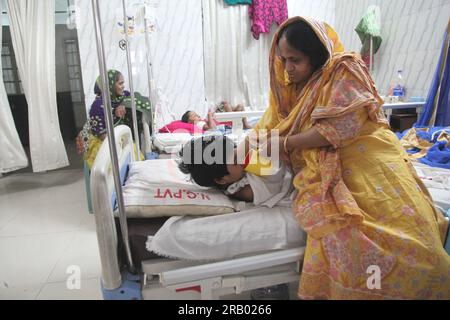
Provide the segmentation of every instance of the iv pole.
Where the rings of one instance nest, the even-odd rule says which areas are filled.
[[[152,129],[152,133],[155,133],[156,128],[155,119],[155,107],[156,109],[155,100],[155,89],[156,91],[155,84],[153,79],[152,58],[150,49],[151,42],[150,37],[149,24],[148,13],[149,15],[148,8],[149,4],[148,1],[145,1],[144,6],[144,23],[145,31],[146,57],[147,73],[149,92],[149,97],[152,105],[151,120]]]
[[[140,161],[141,150],[140,149],[140,139],[138,129],[137,119],[137,115],[135,101],[135,95],[133,82],[132,71],[131,57],[130,50],[130,45],[128,31],[128,16],[127,16],[125,0],[122,0],[123,11],[124,19],[124,32],[126,44],[126,52],[127,60],[128,74],[131,96],[131,100],[132,114],[133,124],[134,138],[137,150],[137,161]]]
[[[129,241],[126,214],[124,208],[124,204],[121,181],[120,177],[116,144],[112,115],[112,111],[108,78],[107,71],[103,37],[101,25],[99,2],[98,0],[92,0],[92,5],[93,11],[97,50],[100,74],[103,87],[102,94],[105,111],[107,130],[110,153],[112,164],[112,169],[114,178],[114,182],[117,199],[119,214],[119,218],[128,266],[130,273],[135,273],[136,271],[132,258]]]

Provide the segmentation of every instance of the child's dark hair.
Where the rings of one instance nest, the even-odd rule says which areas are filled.
[[[185,174],[189,174],[194,182],[203,187],[223,187],[216,183],[216,180],[221,179],[229,174],[227,167],[227,164],[230,159],[230,155],[234,152],[235,145],[232,140],[222,135],[215,135],[194,139],[185,144],[179,154],[180,158],[179,169]]]
[[[302,20],[298,20],[286,26],[281,30],[278,42],[279,43],[284,36],[289,45],[308,56],[315,71],[316,71],[325,65],[330,56],[326,48],[309,24]]]
[[[190,115],[192,111],[188,111],[184,114],[183,115],[181,119],[181,121],[185,123],[189,123],[189,121]]]

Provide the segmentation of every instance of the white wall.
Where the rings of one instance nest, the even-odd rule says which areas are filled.
[[[274,22],[270,33],[260,35],[259,40],[254,39],[251,30],[251,23],[248,12],[248,6],[244,5],[227,6],[223,0],[203,0],[204,35],[205,75],[206,80],[205,84],[208,104],[214,104],[226,100],[233,104],[244,103],[256,109],[265,109],[268,104],[269,78],[268,62],[270,49],[274,34],[279,26]],[[335,0],[287,0],[289,17],[300,15],[311,17],[334,24]]]
[[[288,0],[288,6],[289,16],[291,17],[300,15],[301,16],[306,16],[320,20],[328,23],[329,25],[334,26],[335,22],[335,12],[336,0]]]
[[[360,40],[354,30],[369,5],[378,5],[381,9],[381,26],[383,41],[382,46],[376,56],[374,79],[382,95],[387,93],[390,84],[398,69],[402,69],[404,73],[407,92],[408,97],[417,96],[426,97],[434,74],[443,42],[443,38],[450,14],[450,0],[336,0],[336,28],[342,39],[347,50],[359,51],[361,47]]]
[[[419,96],[426,97],[438,58],[444,31],[450,12],[450,0],[288,0],[289,16],[304,15],[325,21],[334,27],[339,34],[347,50],[359,51],[361,46],[359,38],[354,30],[368,6],[375,3],[381,7],[383,44],[376,58],[374,78],[382,95],[386,93],[397,69],[404,70],[408,96]],[[201,112],[205,110],[205,92],[215,92],[214,96],[220,96],[217,88],[210,89],[217,83],[205,82],[203,41],[202,8],[201,0],[163,0],[157,10],[159,29],[153,39],[152,54],[154,58],[155,77],[158,84],[168,96],[171,110],[178,118],[187,108]],[[90,0],[79,0],[76,2],[81,20],[78,31],[83,71],[83,80],[85,87],[87,109],[93,99],[93,85],[98,73],[98,67]],[[122,0],[100,1],[107,52],[108,67],[118,69],[126,73],[126,59],[125,52],[117,48],[121,37],[114,21]],[[144,57],[136,55],[133,76],[136,90],[148,94]],[[145,52],[143,38],[132,41],[132,50]],[[263,84],[249,84],[262,88],[268,87],[266,76],[261,76]],[[268,48],[271,41],[270,36],[262,39]],[[246,19],[246,15],[236,15],[237,19]],[[266,63],[260,68],[268,68]],[[261,70],[263,75],[268,71]]]
[[[205,82],[203,47],[202,5],[200,0],[163,0],[157,10],[159,29],[154,37],[152,49],[155,75],[158,84],[168,96],[171,110],[178,118],[188,109],[203,112],[205,107],[205,86],[209,92],[218,92],[217,88],[211,89],[216,83]],[[94,97],[93,92],[94,81],[98,74],[98,69],[90,1],[84,0],[78,0],[76,4],[80,18],[78,30],[86,98],[86,105],[88,110]],[[117,28],[114,23],[114,19],[122,5],[120,0],[101,2],[101,8],[106,47],[108,67],[117,69],[126,73],[126,59],[125,52],[119,49],[117,45],[120,39]],[[288,0],[289,16],[306,15],[333,23],[335,0],[318,0],[314,1],[300,0]],[[135,89],[144,94],[148,94],[145,65],[139,55],[136,59],[134,75]],[[261,76],[263,83],[250,83],[250,91],[255,92],[259,88],[268,88],[268,77]],[[145,52],[144,39],[132,42],[132,50]],[[264,47],[270,48],[271,37],[261,37],[260,42],[264,42]],[[247,15],[236,15],[237,19],[249,19]],[[245,93],[241,92],[234,100],[242,99]],[[268,55],[267,62],[257,68],[268,68]],[[269,71],[261,70],[263,75]],[[253,103],[262,103],[256,99]],[[128,0],[127,3],[130,7],[132,3]],[[233,10],[229,6],[226,10]],[[227,79],[222,79],[225,84]],[[218,93],[213,96],[222,95]]]
[[[161,87],[168,97],[171,110],[177,117],[181,117],[184,112],[193,106],[204,106],[205,100],[203,57],[202,13],[200,0],[162,0],[156,10],[156,14],[158,21],[158,29],[152,37],[151,51],[153,58],[153,64],[154,76],[157,86]],[[77,0],[76,4],[78,13],[78,35],[83,76],[83,82],[86,95],[86,105],[88,110],[94,99],[94,85],[99,72],[91,4],[89,0]],[[123,37],[120,33],[121,29],[117,24],[117,20],[123,21],[121,0],[113,0],[109,1],[100,1],[107,63],[108,69],[117,69],[125,75],[126,87],[129,89],[126,52],[120,49],[118,44]],[[133,78],[135,90],[148,96],[148,85],[145,58],[145,37],[132,38],[131,48],[133,59]],[[131,1],[127,0],[127,7],[131,7]]]

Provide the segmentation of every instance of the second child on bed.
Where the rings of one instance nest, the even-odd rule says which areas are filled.
[[[278,168],[272,166],[272,164],[259,159],[258,153],[254,151],[249,152],[242,164],[237,163],[237,151],[232,140],[222,135],[214,135],[195,139],[185,144],[179,154],[180,158],[179,168],[184,173],[190,175],[191,179],[197,184],[204,187],[216,187],[221,190],[227,195],[240,201],[253,202],[256,206],[260,205],[272,208],[292,193],[292,175],[283,163]],[[258,169],[265,166],[267,170],[264,174],[258,174]]]
[[[196,126],[201,130],[206,131],[213,131],[217,129],[216,122],[214,118],[214,113],[210,111],[208,114],[207,119],[202,119],[196,112],[192,111],[187,111],[182,117],[181,122],[192,124]]]

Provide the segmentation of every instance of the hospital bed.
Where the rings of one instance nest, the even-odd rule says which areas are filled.
[[[254,124],[262,117],[265,111],[256,111],[249,109],[243,112],[219,113],[215,115],[217,121],[222,122],[228,122],[232,123],[231,132],[226,133],[234,142],[239,143],[245,137],[245,133],[242,120],[245,118],[250,119],[251,123],[253,119]],[[165,133],[163,134],[155,134],[153,138],[153,146],[160,152],[170,154],[178,153],[184,143],[188,142],[193,137],[188,133]],[[383,109],[389,121],[393,111],[394,110],[398,110],[415,108],[418,114],[420,114],[425,102],[409,102],[407,103],[387,103],[383,105]]]
[[[115,208],[116,199],[108,145],[104,143],[93,166],[91,184],[96,225],[102,268],[102,283],[105,297],[111,299],[122,299],[130,296],[139,299],[216,299],[228,294],[238,294],[258,288],[287,283],[298,282],[305,248],[304,244],[291,247],[261,249],[255,252],[245,252],[231,257],[199,260],[174,258],[146,250],[148,239],[157,234],[168,222],[169,216],[149,217],[132,210],[128,213],[129,237],[134,261],[138,263],[139,274],[133,276],[124,271],[124,260],[122,252],[123,242]],[[417,165],[416,170],[429,189],[437,205],[444,212],[450,210],[450,201],[449,194],[450,172],[442,169],[434,173],[430,167]],[[131,131],[128,127],[120,126],[114,129],[119,163],[121,182],[125,184],[134,160]],[[447,239],[446,250],[450,244]],[[161,206],[158,210],[165,211]]]
[[[256,124],[258,120],[262,117],[265,111],[255,111],[250,110],[242,112],[220,113],[215,113],[216,120],[222,123],[231,123],[231,130],[220,130],[211,132],[207,132],[203,135],[216,134],[224,134],[237,144],[239,144],[246,137],[246,132],[243,128],[243,119],[247,118],[250,124]],[[155,133],[152,140],[154,150],[162,154],[175,154],[179,152],[184,144],[192,139],[193,135],[189,133],[183,133],[178,132],[174,133]],[[143,141],[149,141],[148,137]]]
[[[137,264],[138,273],[133,275],[125,271],[122,251],[124,244],[121,238],[121,231],[115,210],[116,199],[112,169],[108,145],[105,141],[98,153],[91,173],[91,188],[93,196],[93,206],[102,270],[102,284],[105,298],[114,299],[217,299],[224,295],[235,294],[273,285],[298,282],[304,253],[304,244],[295,246],[287,246],[283,248],[270,248],[253,252],[246,252],[236,256],[206,261],[181,260],[156,255],[145,249],[147,237],[155,234],[167,221],[169,217],[147,218],[139,214],[128,214],[128,230],[133,259]],[[124,185],[134,157],[131,130],[125,126],[119,126],[114,129],[121,181]]]
[[[193,138],[198,138],[204,136],[222,134],[226,136],[231,139],[234,143],[238,144],[243,141],[246,136],[246,132],[242,131],[243,132],[237,134],[226,131],[222,131],[218,130],[216,131],[206,132],[203,134],[198,134],[182,133],[178,132],[174,133],[156,133],[153,137],[152,141],[153,147],[153,151],[162,154],[171,155],[178,154],[184,144],[188,142]]]

